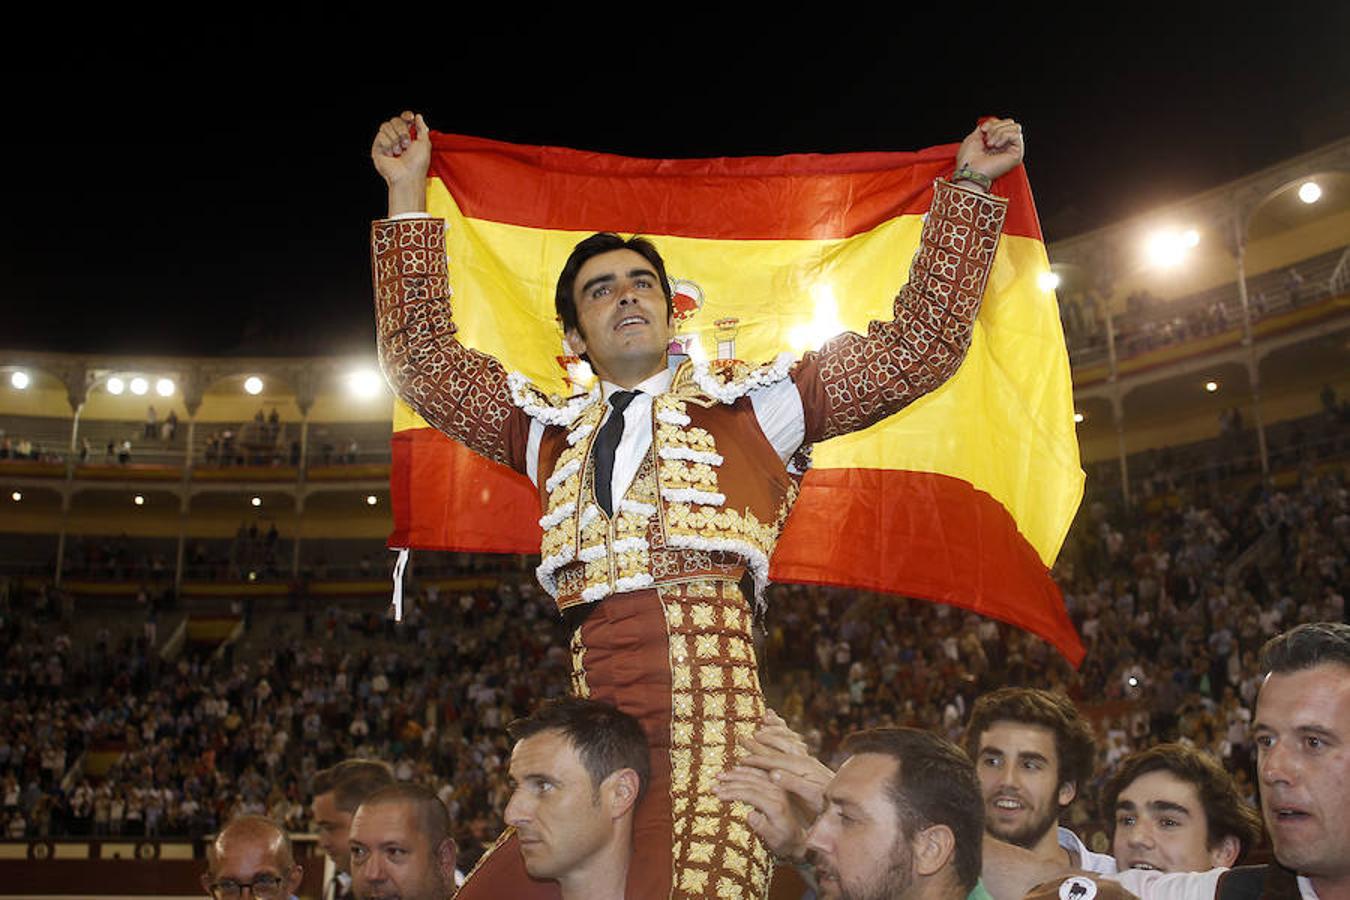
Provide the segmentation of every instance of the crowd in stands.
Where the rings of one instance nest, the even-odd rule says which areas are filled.
[[[7,835],[205,834],[239,813],[265,813],[300,831],[309,830],[308,780],[316,771],[353,755],[388,760],[400,779],[426,783],[447,802],[465,861],[470,863],[501,829],[509,745],[503,726],[541,700],[568,692],[567,637],[548,600],[525,573],[503,569],[496,590],[418,592],[402,624],[375,621],[336,605],[295,618],[288,630],[249,634],[227,656],[191,647],[175,660],[160,659],[151,628],[126,634],[102,627],[90,642],[73,643],[69,607],[37,616],[24,596],[7,596],[0,608],[0,643],[6,648],[0,678],[0,828]],[[761,654],[767,698],[828,764],[848,732],[880,725],[916,725],[955,738],[977,697],[1000,684],[1042,687],[1067,693],[1097,722],[1100,780],[1124,754],[1168,738],[1214,753],[1252,792],[1250,723],[1258,676],[1254,652],[1266,638],[1299,621],[1343,621],[1350,501],[1341,476],[1307,474],[1295,489],[1215,493],[1123,512],[1098,501],[1085,503],[1054,573],[1089,653],[1076,671],[1045,643],[1015,628],[944,606],[844,589],[789,584],[772,587]],[[1085,821],[1096,813],[1090,803],[1078,803],[1072,814]],[[117,759],[101,776],[89,770],[98,759]],[[1269,555],[1244,553],[1262,540],[1275,547]],[[269,546],[261,533],[246,543]]]
[[[1162,347],[1219,334],[1242,325],[1240,302],[1234,285],[1231,295],[1172,298],[1161,298],[1144,288],[1126,296],[1123,311],[1116,315],[1113,323],[1116,353],[1123,358]],[[1067,344],[1074,354],[1105,354],[1108,342],[1105,300],[1098,292],[1091,290],[1060,290],[1057,295]],[[1249,288],[1248,309],[1253,322],[1271,313],[1310,303],[1328,296],[1329,286],[1323,281],[1309,281],[1294,265],[1280,271],[1267,274]]]

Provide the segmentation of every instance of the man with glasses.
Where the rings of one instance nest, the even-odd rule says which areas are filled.
[[[208,870],[202,877],[202,885],[214,900],[239,900],[246,895],[259,900],[281,900],[292,897],[299,886],[303,875],[303,869],[295,863],[291,842],[286,832],[273,821],[261,816],[242,816],[228,823],[207,847]]]

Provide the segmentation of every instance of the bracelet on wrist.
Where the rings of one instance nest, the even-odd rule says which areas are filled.
[[[991,190],[993,179],[989,176],[973,169],[968,165],[963,165],[956,170],[951,178],[951,182],[955,183],[963,181],[968,181],[978,185],[986,191]]]

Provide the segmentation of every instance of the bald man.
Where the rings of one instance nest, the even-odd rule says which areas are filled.
[[[202,877],[202,885],[209,895],[217,900],[239,900],[246,887],[256,900],[279,900],[293,896],[302,881],[303,869],[294,862],[292,846],[287,833],[273,821],[261,816],[242,816],[229,822],[207,847],[208,870]]]

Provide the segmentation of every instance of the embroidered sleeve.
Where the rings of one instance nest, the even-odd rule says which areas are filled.
[[[496,359],[461,345],[454,337],[456,329],[450,309],[443,220],[425,217],[375,221],[372,228],[372,253],[378,348],[382,370],[398,395],[432,426],[488,458],[525,473],[529,419],[513,401],[506,371]]]
[[[828,341],[818,352],[808,353],[793,371],[793,378],[801,395],[806,423],[807,444],[867,428],[944,383],[958,368],[969,345],[974,322],[994,258],[1006,211],[1006,200],[979,194],[938,180],[908,281],[895,299],[893,321],[871,323],[866,336],[846,332]]]

